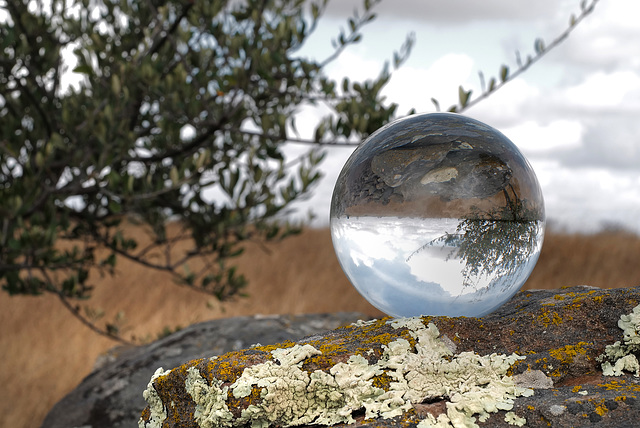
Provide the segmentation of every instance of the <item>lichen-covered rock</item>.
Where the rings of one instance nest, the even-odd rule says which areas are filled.
[[[144,393],[149,405],[142,413],[139,427],[222,427],[245,426],[347,425],[356,421],[359,425],[382,427],[411,426],[427,427],[508,426],[634,426],[640,418],[640,383],[635,375],[638,369],[640,317],[640,288],[605,290],[588,287],[575,287],[562,290],[523,291],[496,312],[483,318],[424,317],[420,319],[386,319],[357,323],[317,336],[277,345],[257,346],[218,357],[195,360],[167,371],[157,370]]]
[[[365,316],[359,313],[334,313],[330,314],[281,315],[239,317],[213,320],[192,325],[166,337],[144,346],[115,348],[99,361],[95,370],[75,389],[54,406],[43,422],[42,428],[90,427],[95,428],[128,428],[136,426],[141,412],[146,405],[142,393],[155,371],[159,377],[158,366],[173,367],[190,360],[213,356],[248,347],[256,342],[271,343],[300,339],[305,336],[322,333],[340,326],[349,324]]]

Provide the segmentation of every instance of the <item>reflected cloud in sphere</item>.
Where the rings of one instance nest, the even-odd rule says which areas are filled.
[[[331,207],[331,229],[334,246],[342,268],[356,289],[377,308],[392,316],[442,315],[451,316],[481,316],[494,311],[518,291],[531,273],[539,255],[544,233],[544,206],[539,184],[529,164],[512,142],[496,130],[480,122],[456,114],[439,113],[411,116],[385,126],[369,137],[352,155],[346,163],[335,186]]]

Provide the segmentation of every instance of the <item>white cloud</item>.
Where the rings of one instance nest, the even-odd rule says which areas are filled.
[[[541,0],[533,2],[520,2],[497,0],[471,1],[465,0],[429,1],[422,0],[389,0],[381,2],[374,10],[389,19],[418,21],[441,25],[462,24],[479,21],[518,20],[529,21],[546,17],[561,6],[569,4],[576,8],[580,4],[576,1],[565,1],[559,6],[557,0]],[[330,2],[327,15],[342,17],[350,16],[354,9],[362,10],[362,0],[341,0]]]
[[[637,22],[640,14],[640,3],[636,0],[617,0],[613,2],[600,2],[593,13],[580,25],[560,50],[561,54],[560,61],[569,61],[574,64],[593,69],[611,70],[620,68],[637,69],[640,65],[640,43],[633,43],[640,38],[640,27]]]
[[[579,147],[583,131],[581,123],[571,120],[560,119],[551,122],[546,125],[542,125],[532,120],[527,120],[513,127],[501,130],[503,133],[522,150],[525,155],[532,156],[544,154],[548,155],[550,151],[560,149],[574,149]]]
[[[384,60],[380,59],[378,55],[371,55],[368,48],[362,44],[353,49],[347,50],[340,55],[337,60],[330,64],[326,69],[328,76],[341,82],[342,78],[346,76],[351,82],[377,78],[384,65]]]
[[[640,172],[640,123],[629,116],[617,117],[613,115],[608,115],[593,123],[587,123],[581,145],[577,148],[562,150],[556,153],[556,157],[565,165],[572,168],[595,167],[610,169],[612,173],[619,173],[623,170],[628,170]]]
[[[599,2],[594,12],[583,21],[565,42],[525,73],[465,113],[502,131],[517,145],[530,160],[543,187],[549,218],[573,230],[595,230],[605,223],[621,223],[640,231],[640,119],[640,44],[631,42],[640,39],[640,28],[637,24],[640,4],[637,0],[620,0],[616,2]],[[564,29],[571,14],[579,12],[579,0],[531,2],[525,6],[519,2],[490,1],[486,2],[427,2],[420,0],[404,0],[393,2],[386,0],[376,9],[380,16],[365,34],[363,44],[344,53],[351,53],[331,72],[342,73],[353,79],[375,77],[390,51],[387,34],[400,35],[415,29],[418,42],[407,64],[397,71],[383,92],[389,101],[398,103],[400,116],[413,107],[420,112],[435,111],[430,97],[437,98],[443,110],[456,102],[458,84],[473,90],[475,97],[480,90],[476,74],[481,68],[489,79],[503,62],[512,65],[511,52],[516,48],[526,55],[529,44],[538,36],[548,39]],[[350,152],[345,149],[330,149],[326,165],[328,175],[312,200],[320,213],[327,212],[335,177]],[[359,1],[332,2],[330,16],[344,18],[350,14]]]
[[[640,233],[640,177],[637,173],[613,171],[602,168],[592,168],[570,169],[562,167],[559,163],[551,161],[539,162],[532,162],[536,171],[543,190],[547,212],[547,217],[554,224],[570,231],[594,232],[605,226],[615,224],[620,225],[630,230]]]
[[[599,71],[593,74],[587,76],[585,80],[579,84],[568,88],[563,92],[562,96],[569,105],[580,108],[613,109],[617,110],[632,107],[640,108],[640,74],[635,72],[623,70],[609,73]]]
[[[501,130],[509,128],[528,120],[533,117],[528,110],[531,105],[537,103],[541,95],[541,90],[532,85],[523,78],[516,78],[465,113],[473,117]]]
[[[473,61],[468,55],[451,53],[438,59],[428,67],[423,69],[407,66],[403,67],[396,71],[383,91],[390,101],[396,102],[399,106],[398,113],[403,114],[413,107],[419,112],[435,111],[435,107],[431,100],[432,96],[439,101],[441,109],[445,110],[457,101],[456,97],[458,85],[468,80],[473,71]]]

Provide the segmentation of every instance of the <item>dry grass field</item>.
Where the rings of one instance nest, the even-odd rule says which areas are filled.
[[[342,272],[334,255],[328,229],[310,229],[278,244],[268,245],[268,253],[258,245],[250,245],[238,261],[239,269],[249,278],[248,297],[222,304],[207,296],[178,287],[164,274],[145,270],[121,260],[115,277],[95,278],[96,290],[89,304],[106,312],[106,319],[111,319],[119,310],[125,313],[125,337],[151,341],[165,328],[173,329],[206,320],[241,315],[287,313],[316,313],[342,311],[358,311],[377,316],[382,315],[367,303],[350,285]],[[98,336],[73,318],[53,296],[27,297],[11,297],[0,291],[0,416],[0,427],[38,427],[49,408],[77,385],[90,371],[97,356],[116,344],[112,341]],[[555,288],[584,284],[608,288],[640,285],[640,237],[619,231],[612,231],[593,235],[569,235],[548,232],[538,264],[525,288]]]

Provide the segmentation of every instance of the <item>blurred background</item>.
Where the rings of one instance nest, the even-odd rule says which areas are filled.
[[[245,253],[238,259],[238,266],[250,283],[244,291],[248,297],[237,297],[235,301],[222,303],[213,298],[176,285],[170,275],[148,270],[133,263],[122,260],[114,277],[109,276],[92,281],[96,287],[90,302],[93,307],[103,311],[106,320],[121,314],[121,328],[123,336],[145,343],[187,325],[212,319],[242,315],[355,311],[377,317],[385,316],[370,305],[350,284],[340,267],[334,253],[329,229],[306,229],[299,235],[291,237],[279,243],[249,244]],[[98,335],[83,325],[66,310],[53,295],[33,297],[21,296],[11,297],[5,292],[0,294],[0,358],[3,363],[0,372],[0,410],[3,415],[2,427],[37,427],[49,409],[89,374],[98,356],[118,343]],[[551,231],[547,233],[540,258],[524,289],[555,288],[578,285],[587,285],[608,288],[640,285],[640,237],[622,230],[607,230],[593,234],[565,234]]]
[[[548,221],[564,230],[592,232],[615,224],[640,234],[640,121],[640,28],[634,18],[640,5],[630,0],[615,2],[598,2],[593,13],[577,26],[569,37],[528,70],[485,100],[466,110],[464,114],[489,124],[502,132],[516,144],[532,164],[543,189]],[[580,1],[569,0],[516,3],[493,0],[473,4],[460,0],[444,2],[405,0],[398,2],[382,2],[376,9],[379,15],[364,32],[363,42],[347,50],[328,69],[329,76],[361,79],[375,77],[383,64],[403,41],[408,31],[415,32],[416,42],[406,63],[395,72],[382,92],[388,103],[396,102],[401,116],[414,107],[418,113],[437,111],[431,99],[436,98],[443,110],[458,102],[458,85],[473,91],[471,99],[481,93],[480,71],[486,80],[498,75],[500,64],[506,64],[512,72],[517,65],[517,51],[523,62],[534,52],[534,40],[540,39],[547,44],[567,26],[570,16],[580,10]],[[301,206],[317,213],[317,224],[327,224],[329,201],[336,177],[351,152],[350,148],[331,148],[323,165],[326,174],[312,198]],[[306,51],[323,56],[332,48],[328,40],[359,2],[349,0],[330,3],[325,17]],[[310,111],[303,115],[312,124],[316,116]]]
[[[640,120],[640,28],[637,24],[640,4],[634,0],[598,1],[594,12],[576,27],[571,36],[530,69],[464,113],[503,131],[521,150],[533,165],[544,192],[549,227],[538,264],[524,289],[553,288],[584,285],[608,288],[640,286]],[[245,294],[225,303],[175,284],[171,276],[125,260],[118,261],[114,276],[94,276],[90,319],[116,319],[121,335],[144,344],[191,324],[207,320],[238,315],[354,311],[373,316],[384,315],[368,304],[349,284],[335,257],[328,228],[328,215],[332,189],[337,175],[354,147],[329,147],[320,168],[324,174],[307,200],[296,202],[289,219],[305,218],[310,211],[315,217],[302,233],[278,242],[247,242],[245,253],[237,259],[238,270],[248,278]],[[481,71],[485,80],[498,75],[503,64],[517,70],[516,51],[524,62],[528,54],[535,51],[534,39],[550,40],[568,27],[570,17],[581,10],[580,0],[546,0],[526,3],[491,0],[482,2],[403,0],[382,2],[377,8],[378,17],[363,30],[363,42],[351,46],[326,68],[327,75],[339,81],[346,76],[353,80],[373,79],[410,31],[415,33],[415,44],[407,61],[393,75],[382,91],[386,103],[398,103],[397,117],[414,108],[419,112],[436,112],[435,98],[443,111],[459,101],[459,85],[473,92],[471,99],[482,92]],[[117,343],[94,333],[70,314],[53,294],[38,296],[12,296],[0,291],[0,401],[1,427],[38,427],[47,411],[89,373],[97,357]],[[322,59],[332,52],[331,40],[360,1],[332,1],[313,36],[298,53]],[[299,138],[311,138],[316,124],[325,112],[321,107],[308,107],[298,112],[297,125]],[[308,151],[308,146],[288,142],[282,151],[289,161]],[[125,221],[122,228],[131,236],[143,243],[149,236],[138,227]],[[63,85],[78,86],[79,78],[68,73]],[[0,18],[6,3],[0,0]]]

